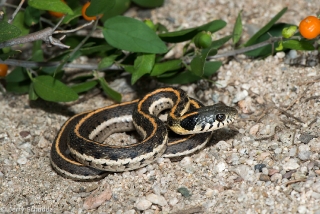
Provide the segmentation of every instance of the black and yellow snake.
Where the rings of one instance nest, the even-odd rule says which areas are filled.
[[[211,136],[212,131],[223,127],[234,121],[237,116],[237,109],[222,104],[218,104],[210,106],[205,106],[197,100],[188,97],[185,91],[178,88],[170,87],[164,87],[156,90],[148,94],[140,100],[136,100],[129,102],[108,106],[95,110],[78,114],[69,119],[62,127],[57,136],[52,146],[51,153],[51,163],[54,169],[64,176],[76,180],[89,180],[98,179],[106,175],[106,171],[113,172],[120,172],[137,169],[147,165],[155,161],[159,156],[168,157],[174,157],[188,155],[204,147]],[[130,145],[116,146],[108,145],[107,140],[108,136],[116,132],[132,131],[134,129],[138,131],[142,139],[141,141]],[[157,116],[166,109],[170,109],[166,123],[162,122]],[[181,136],[169,138],[168,135],[167,125],[173,131]]]

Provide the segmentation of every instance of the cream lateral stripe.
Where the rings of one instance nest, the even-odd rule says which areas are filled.
[[[89,139],[92,140],[93,140],[96,135],[97,135],[104,129],[110,125],[115,123],[132,122],[132,115],[123,115],[123,116],[112,118],[102,123],[93,130],[89,135]]]
[[[211,137],[212,136],[208,137],[202,144],[200,144],[196,147],[190,150],[187,150],[183,152],[181,152],[174,154],[169,154],[167,155],[165,154],[161,156],[165,158],[175,157],[182,156],[194,153],[194,152],[203,148],[207,143]]]
[[[98,142],[86,138],[81,135],[80,136],[79,129],[80,127],[87,119],[89,117],[93,114],[96,114],[107,109],[115,108],[121,106],[129,104],[133,104],[131,103],[136,102],[139,100],[134,100],[134,101],[123,103],[116,105],[110,106],[96,110],[91,112],[86,116],[79,121],[75,127],[74,132],[77,136],[85,141],[96,144],[97,145],[105,147],[116,148],[127,148],[138,145],[145,143],[142,141],[137,143],[119,147],[120,146],[115,146],[102,144]],[[156,128],[157,125],[153,119],[153,118],[148,117],[150,120],[151,122],[151,119],[155,127],[151,136],[153,136],[155,132]]]
[[[119,166],[130,163],[131,162],[139,162],[142,160],[146,160],[153,156],[156,151],[157,154],[167,146],[166,144],[163,144],[155,148],[154,152],[150,153],[147,153],[143,155],[137,156],[138,157],[131,159],[132,158],[120,159],[116,160],[118,161],[107,159],[98,159],[91,157],[93,156],[88,156],[84,154],[81,154],[77,151],[71,148],[70,149],[71,152],[78,157],[81,157],[82,161],[83,160],[89,161],[93,163],[102,165],[105,164],[115,166]],[[166,142],[168,139],[166,135],[165,140]]]
[[[74,164],[79,166],[83,165],[82,164],[71,159],[66,156],[61,152],[59,147],[59,143],[61,143],[61,136],[67,126],[68,124],[69,126],[70,121],[74,119],[75,117],[86,114],[91,111],[86,111],[88,112],[84,112],[80,114],[75,115],[66,122],[63,126],[59,132],[58,136],[57,137],[55,147],[57,148],[55,148],[57,153],[58,153],[61,158],[62,156],[64,160],[72,164]],[[51,162],[53,162],[52,160]]]
[[[172,99],[168,98],[162,98],[154,102],[150,105],[149,110],[148,110],[150,114],[154,114],[155,107],[162,103],[169,102],[173,107],[173,103]]]

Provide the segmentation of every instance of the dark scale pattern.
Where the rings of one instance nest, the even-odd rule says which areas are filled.
[[[197,124],[198,120],[198,115],[194,115],[192,116],[191,116],[185,119],[180,121],[180,126],[185,129],[191,131],[192,131]]]

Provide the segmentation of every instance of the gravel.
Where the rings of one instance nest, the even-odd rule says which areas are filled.
[[[318,64],[311,67],[305,66],[308,60],[300,61],[303,65],[289,66],[290,61],[299,59],[299,51],[292,51],[288,54],[280,53],[261,60],[252,60],[239,55],[237,59],[225,60],[216,77],[218,85],[206,83],[192,84],[182,87],[189,95],[199,99],[206,104],[212,104],[220,101],[239,109],[240,117],[232,126],[215,132],[212,139],[202,151],[179,160],[160,158],[154,163],[135,171],[120,173],[111,173],[103,180],[92,182],[77,182],[61,177],[51,168],[49,160],[51,144],[60,127],[72,114],[113,104],[101,94],[72,105],[56,104],[39,101],[29,101],[27,95],[0,94],[0,212],[97,213],[135,214],[140,213],[320,213],[320,117],[320,70]],[[305,1],[255,1],[251,0],[235,1],[216,0],[208,1],[189,1],[167,0],[165,6],[146,13],[141,9],[134,7],[126,13],[130,16],[141,17],[149,14],[154,21],[169,26],[169,30],[198,26],[214,19],[223,19],[228,23],[227,27],[213,35],[218,39],[230,33],[239,11],[242,9],[242,21],[245,27],[243,39],[247,39],[250,32],[258,29],[284,7],[289,7],[288,11],[280,21],[296,24],[306,16],[316,14],[319,4],[317,0]],[[121,79],[109,83],[122,92],[125,100],[135,99],[139,95]],[[181,55],[182,44],[168,54],[177,57]],[[230,44],[225,46],[223,51],[231,48]],[[320,56],[314,51],[311,56]]]

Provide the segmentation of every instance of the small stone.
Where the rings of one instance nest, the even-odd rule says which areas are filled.
[[[294,157],[295,156],[297,152],[297,148],[296,147],[292,147],[289,152],[290,157]]]
[[[316,135],[312,135],[307,133],[302,133],[299,138],[298,140],[305,144],[308,144],[312,139],[317,137]]]
[[[176,197],[171,199],[170,198],[169,204],[172,206],[176,205],[179,201]]]
[[[161,205],[159,206],[164,206],[168,205],[168,204],[164,197],[162,196],[151,193],[152,194],[147,195],[146,198],[148,200],[154,204]]]
[[[149,209],[151,207],[152,203],[148,200],[144,198],[139,199],[136,203],[135,206],[138,210],[143,210],[141,211]]]
[[[224,162],[220,162],[216,164],[215,169],[218,173],[220,173],[226,169],[227,168],[227,164]]]
[[[136,173],[139,175],[142,175],[147,172],[147,171],[146,167],[142,167],[144,168],[141,168],[137,170],[136,169]]]
[[[268,175],[269,173],[268,169],[265,167],[263,168],[262,169],[262,174]]]
[[[136,211],[133,209],[129,210],[128,210],[123,213],[124,214],[136,214]]]
[[[278,181],[276,182],[280,183],[282,179],[282,175],[280,173],[276,173],[272,175],[270,179],[272,182]]]
[[[17,161],[18,164],[23,165],[27,163],[27,158],[25,156],[21,156]]]
[[[279,172],[279,170],[277,169],[269,169],[268,172],[268,173],[271,177],[272,175]]]
[[[18,134],[23,138],[27,138],[26,137],[30,136],[30,132],[28,131],[22,131]]]
[[[240,101],[241,100],[245,99],[248,95],[249,94],[247,90],[242,90],[244,91],[241,91],[237,93],[236,94],[233,100],[231,101],[234,103],[236,103]]]
[[[288,172],[283,175],[283,178],[288,179],[290,179],[292,175],[292,174],[296,172],[296,170],[292,170]]]
[[[292,159],[290,159],[283,165],[283,169],[287,171],[292,170],[299,168],[299,165],[296,160],[291,158]]]
[[[191,196],[191,195],[190,191],[186,188],[185,187],[181,187],[180,189],[179,187],[177,191],[180,193],[181,193],[182,196],[187,198]]]
[[[257,171],[258,169],[258,172],[262,172],[262,169],[266,167],[266,165],[264,164],[258,164],[254,166],[254,170]]]
[[[254,171],[249,166],[245,165],[241,164],[243,165],[239,165],[232,170],[233,171],[243,178],[246,181],[251,181],[255,178],[253,177]]]
[[[299,158],[300,159],[304,161],[309,160],[311,155],[310,149],[308,145],[300,145],[299,148],[298,156]]]
[[[268,175],[264,174],[260,174],[259,180],[262,181],[270,181],[270,177]]]
[[[298,207],[298,213],[303,213],[301,214],[308,213],[308,209],[305,207],[307,206],[301,205]]]
[[[282,50],[281,52],[277,52],[276,55],[279,59],[281,59],[285,57],[285,54]]]
[[[96,196],[95,197],[93,192],[89,197],[85,199],[83,206],[83,208],[87,210],[92,209],[94,209],[100,206],[107,201],[111,199],[112,195],[112,189],[111,191],[110,187],[108,187],[98,195]]]
[[[185,167],[189,166],[193,163],[193,159],[191,157],[187,156],[185,157],[181,160],[179,164],[180,164],[180,166],[185,168]]]
[[[257,158],[258,161],[262,161],[267,157],[271,155],[269,152],[262,152]]]
[[[254,125],[250,128],[249,133],[251,135],[256,136],[260,128],[261,123],[259,123]]]
[[[205,194],[207,198],[211,198],[213,196],[214,192],[214,190],[213,190],[209,188],[207,189]]]
[[[251,113],[252,112],[251,110],[251,106],[252,102],[251,104],[251,98],[250,100],[244,99],[245,100],[240,100],[238,103],[238,105],[242,113],[247,114]]]

